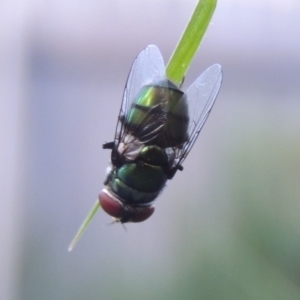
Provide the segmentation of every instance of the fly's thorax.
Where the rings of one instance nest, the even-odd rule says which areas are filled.
[[[131,134],[127,133],[129,134],[124,135],[124,136],[118,146],[118,148],[117,150],[120,156],[124,157],[126,160],[130,160],[132,161],[136,159],[144,145],[139,139]]]
[[[140,140],[148,144],[154,144],[165,148],[181,145],[187,140],[187,131],[189,122],[187,101],[184,93],[169,80],[164,80],[151,85],[144,86],[136,98],[131,108],[125,118],[125,128]]]
[[[167,179],[166,175],[160,167],[146,164],[140,161],[136,161],[138,162],[126,163],[117,169],[113,173],[110,181],[109,186],[114,193],[119,196],[120,200],[126,203],[134,204],[149,203],[153,201],[158,195],[161,190],[164,186]]]
[[[168,156],[166,153],[165,149],[155,145],[145,145],[141,150],[139,154],[138,159],[148,164],[155,166],[166,167],[169,165]]]
[[[154,193],[158,192],[162,189],[165,184],[167,178],[166,177],[164,172],[161,167],[157,166],[150,165],[143,162],[137,161],[139,162],[125,164],[118,170],[117,175],[120,180],[128,186],[138,191],[149,193]]]
[[[105,181],[104,180],[104,185],[106,185],[110,183],[113,177],[113,175],[115,171],[115,167],[111,162],[108,167],[106,169],[106,176],[107,174]]]
[[[108,175],[105,184],[110,191],[117,196],[119,200],[126,204],[144,204],[151,203],[159,194],[165,185],[168,178],[169,165],[168,156],[165,150],[157,146],[151,145],[153,146],[144,146],[141,150],[136,160],[128,161],[124,160],[122,164],[118,166],[114,166]]]

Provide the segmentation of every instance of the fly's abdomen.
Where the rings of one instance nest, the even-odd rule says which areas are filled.
[[[187,102],[184,93],[169,81],[163,81],[156,84],[143,87],[136,99],[131,109],[125,119],[125,128],[129,131],[142,142],[151,145],[157,145],[164,148],[182,145],[188,138],[187,133],[188,123],[189,123]]]
[[[166,143],[166,147],[176,147],[181,145],[188,140],[188,132],[187,134],[189,123],[188,109],[186,97],[183,93],[180,98],[178,94],[173,94],[168,104],[168,116],[165,128],[164,137]]]

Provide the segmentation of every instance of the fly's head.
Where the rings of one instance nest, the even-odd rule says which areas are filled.
[[[113,217],[116,222],[124,223],[131,222],[135,223],[142,222],[149,218],[153,213],[155,209],[154,207],[150,205],[144,206],[140,206],[126,205],[119,200],[106,189],[103,189],[99,195],[99,202],[103,210],[108,214]]]

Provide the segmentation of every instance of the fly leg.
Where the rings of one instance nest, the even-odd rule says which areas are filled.
[[[167,172],[167,176],[168,180],[171,180],[174,176],[176,174],[177,170],[182,171],[183,169],[182,165],[177,165],[176,167],[171,169]]]
[[[108,149],[113,150],[114,148],[115,142],[109,142],[102,145],[103,150],[104,149]]]

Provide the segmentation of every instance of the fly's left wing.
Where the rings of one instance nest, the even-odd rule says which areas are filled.
[[[212,108],[214,104],[220,88],[222,81],[222,70],[220,64],[215,64],[210,67],[203,72],[199,77],[188,89],[185,94],[187,98],[189,114],[188,138],[186,142],[176,151],[176,158],[173,164],[173,168],[178,169],[182,169],[181,165],[186,158],[198,137],[199,134],[204,124],[207,119]]]

